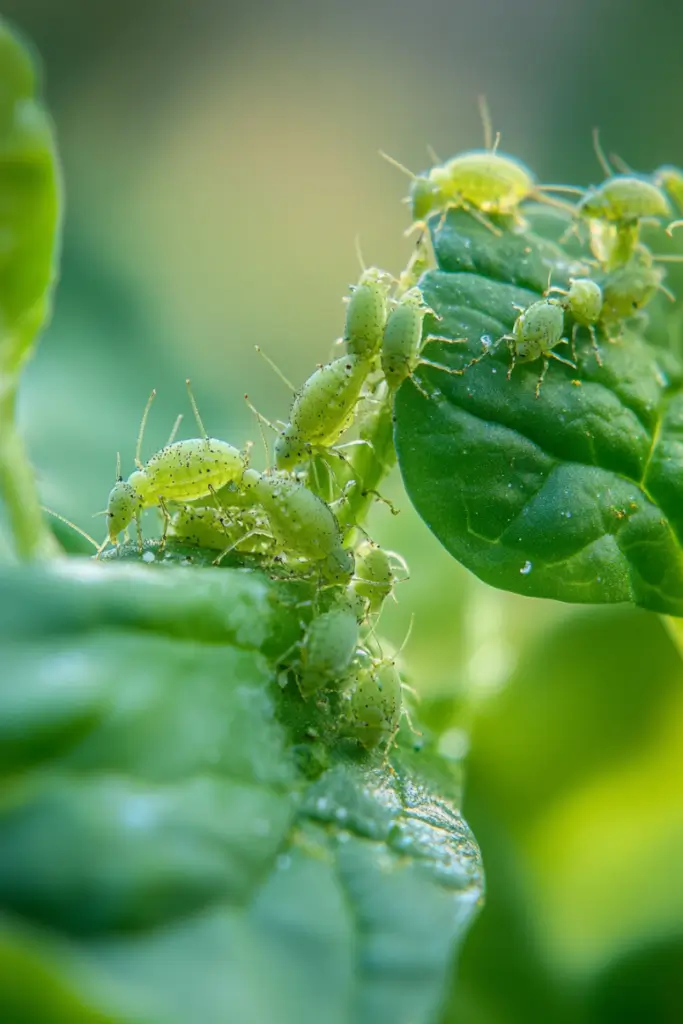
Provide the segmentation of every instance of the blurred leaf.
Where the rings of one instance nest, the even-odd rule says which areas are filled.
[[[517,366],[510,382],[505,378],[510,359],[504,345],[460,377],[422,366],[418,375],[429,401],[408,381],[398,392],[396,403],[396,443],[407,492],[430,528],[456,558],[489,584],[527,595],[590,603],[630,602],[655,610],[683,616],[683,480],[680,433],[683,402],[681,367],[665,352],[651,348],[631,326],[620,343],[601,342],[603,366],[599,367],[587,336],[579,335],[577,373],[552,361],[539,397],[534,397],[540,364]],[[492,342],[513,328],[516,305],[524,307],[541,297],[552,271],[553,284],[564,285],[579,266],[557,243],[529,230],[497,237],[464,213],[450,213],[440,231],[437,216],[432,223],[438,268],[421,279],[426,301],[443,319],[432,324],[432,331],[454,338],[468,337],[469,345],[429,344],[426,357],[457,369],[482,351],[482,338]],[[531,212],[528,218],[537,231],[557,235],[566,222]]]
[[[60,190],[52,126],[38,98],[36,76],[27,50],[0,19],[0,494],[7,505],[18,552],[26,558],[56,553],[58,547],[41,517],[31,471],[14,427],[14,409],[19,373],[32,351],[37,334],[48,314],[58,238]]]
[[[455,805],[458,781],[426,750],[397,752],[391,769],[349,741],[324,744],[325,710],[304,704],[294,686],[279,687],[273,663],[300,633],[300,591],[248,571],[71,562],[51,568],[6,572],[0,579],[2,678],[0,685],[0,763],[4,772],[0,817],[0,905],[8,916],[3,937],[6,962],[20,961],[28,993],[22,1003],[13,985],[0,986],[0,1016],[15,1021],[61,1021],[59,999],[79,1001],[121,1021],[214,1022],[425,1022],[434,1020],[449,980],[453,957],[482,898],[479,852]],[[50,1012],[39,1010],[35,990],[47,977],[56,994]],[[66,949],[71,967],[61,973]]]

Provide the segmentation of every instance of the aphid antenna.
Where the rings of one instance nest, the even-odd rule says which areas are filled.
[[[190,379],[186,378],[186,385],[189,399],[194,416],[202,438],[207,439],[209,438],[201,418],[195,398],[192,391]]]
[[[652,255],[653,262],[670,263],[683,263],[683,255],[678,255],[673,254],[669,255]]]
[[[220,565],[221,561],[239,545],[251,537],[259,533],[259,529],[251,529],[244,534],[223,550],[214,560],[212,564],[216,566]]]
[[[71,521],[59,513],[45,505],[41,505],[41,509],[48,514],[68,526],[85,539],[97,550],[98,550],[100,546],[91,535]]]
[[[477,98],[477,103],[483,130],[484,148],[491,152],[495,152],[498,146],[501,134],[497,133],[494,144],[494,140],[491,115],[487,100],[485,94],[479,94]]]
[[[121,471],[121,459],[120,452],[117,452],[116,457],[116,461],[115,478],[116,482],[121,482],[123,478]]]
[[[248,407],[256,417],[259,426],[259,430],[266,455],[266,463],[268,470],[270,467],[270,455],[263,428],[263,424],[265,424],[278,434],[279,432],[274,425],[256,409],[249,399],[248,394],[245,393],[244,398]]]
[[[135,463],[138,469],[142,469],[141,452],[143,439],[150,408],[156,396],[156,389],[153,389],[147,401],[142,417],[136,445],[135,458]],[[121,479],[117,470],[117,480]]]
[[[614,171],[607,158],[603,150],[600,140],[600,131],[599,127],[595,126],[592,131],[593,148],[599,163],[608,178],[614,176]]]
[[[255,350],[267,363],[289,390],[296,394],[297,389],[295,387],[289,380],[275,363],[262,349],[259,345],[254,345]]]
[[[672,238],[672,232],[682,226],[683,226],[683,219],[673,220],[666,228],[666,233]]]
[[[362,272],[365,273],[367,269],[367,267],[365,263],[361,246],[360,235],[356,234],[354,241],[354,246],[357,258]]]
[[[426,148],[429,159],[436,165],[443,163],[443,162],[433,147],[429,144],[427,144]]]
[[[618,154],[610,153],[610,159],[612,164],[621,174],[632,175],[636,174],[635,170],[622,159]]]
[[[407,167],[380,149],[378,152],[380,156],[393,166],[395,167],[412,180],[416,180],[417,176],[414,172],[410,171]]]
[[[174,441],[176,437],[181,423],[183,418],[183,414],[182,413],[177,416],[167,442],[166,443],[166,447],[170,446]]]
[[[661,282],[657,284],[657,290],[663,293],[670,301],[674,303],[676,302],[676,295]]]

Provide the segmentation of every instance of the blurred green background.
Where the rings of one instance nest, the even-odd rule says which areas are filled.
[[[290,396],[252,347],[258,342],[296,382],[327,358],[343,323],[342,297],[359,272],[353,242],[358,234],[366,260],[398,273],[408,257],[404,179],[376,155],[380,147],[417,170],[427,165],[426,143],[443,155],[482,144],[476,97],[485,92],[506,150],[523,158],[543,180],[586,184],[600,178],[589,135],[598,123],[606,146],[645,171],[665,162],[683,163],[683,7],[666,0],[560,4],[539,0],[301,3],[164,0],[6,0],[1,11],[33,40],[43,59],[47,100],[56,122],[66,182],[67,210],[62,271],[54,318],[26,375],[19,412],[46,503],[90,530],[111,486],[117,449],[129,473],[140,414],[152,386],[159,392],[147,434],[147,455],[163,444],[177,411],[187,411],[183,379],[190,375],[209,432],[239,445],[259,434],[242,398],[244,391],[271,417],[285,416]],[[396,520],[380,505],[372,522],[375,538],[405,555],[411,570],[381,628],[399,643],[416,614],[407,654],[425,720],[440,733],[444,754],[469,757],[466,814],[482,846],[489,884],[488,906],[470,936],[445,1020],[469,1024],[682,1021],[683,1013],[683,672],[678,651],[658,617],[625,609],[579,609],[489,591],[452,562],[409,508],[397,477],[386,491],[402,508]]]

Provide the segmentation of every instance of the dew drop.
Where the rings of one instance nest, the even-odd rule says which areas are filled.
[[[524,566],[520,570],[520,574],[524,575],[528,575],[532,570],[533,566],[531,561],[527,561]]]

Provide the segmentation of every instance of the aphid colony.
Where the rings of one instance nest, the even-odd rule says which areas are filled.
[[[430,397],[414,374],[420,363],[459,377],[505,342],[510,350],[509,379],[516,364],[543,361],[535,392],[537,398],[552,359],[577,371],[577,347],[582,331],[588,335],[595,360],[602,365],[600,342],[617,340],[626,320],[640,313],[657,291],[665,291],[662,269],[640,238],[641,224],[671,219],[673,203],[683,214],[683,173],[667,166],[648,178],[622,166],[615,174],[595,138],[596,150],[607,176],[602,184],[584,191],[574,206],[549,194],[581,190],[538,184],[529,170],[516,159],[499,153],[485,112],[486,149],[458,155],[413,178],[409,200],[420,235],[411,260],[398,279],[374,267],[364,269],[347,297],[344,330],[337,343],[342,354],[319,366],[294,394],[287,422],[273,424],[254,409],[259,421],[274,431],[273,464],[262,472],[251,466],[250,452],[207,435],[188,382],[189,395],[200,437],[175,442],[178,418],[168,444],[143,464],[141,450],[153,392],[143,414],[135,454],[135,471],[124,481],[117,460],[117,478],[107,504],[108,531],[98,556],[135,523],[138,549],[143,550],[141,518],[145,509],[157,509],[164,524],[158,552],[171,545],[215,551],[214,563],[258,565],[275,577],[309,581],[313,596],[301,604],[300,638],[281,658],[281,681],[295,679],[302,699],[337,708],[336,731],[370,749],[383,746],[388,753],[403,714],[403,686],[395,661],[385,656],[373,631],[383,606],[408,570],[403,560],[370,541],[361,523],[371,496],[383,500],[375,488],[393,460],[381,461],[374,445],[390,417],[394,393],[408,378],[425,398]],[[469,339],[424,334],[425,317],[439,320],[425,302],[418,281],[431,264],[426,227],[442,229],[449,209],[465,210],[495,235],[524,226],[524,203],[531,199],[562,207],[574,233],[586,234],[590,250],[583,275],[569,280],[567,289],[549,284],[544,294],[525,308],[513,307],[517,315],[513,328],[457,369],[425,359],[422,348],[429,339],[457,345]],[[562,343],[570,346],[572,360],[555,351]],[[344,435],[355,426],[357,436],[343,443]]]
[[[627,320],[639,315],[659,290],[673,301],[674,295],[665,287],[662,263],[683,261],[681,256],[654,256],[641,239],[641,226],[668,224],[668,234],[683,224],[683,220],[671,221],[675,207],[683,215],[683,172],[671,166],[663,167],[650,176],[635,173],[615,157],[620,173],[616,173],[602,151],[596,131],[593,144],[606,177],[601,184],[584,190],[568,186],[538,185],[531,171],[516,158],[498,152],[499,137],[492,141],[489,116],[484,106],[485,149],[461,153],[421,174],[414,174],[389,157],[389,161],[411,177],[412,183],[408,199],[415,226],[424,231],[428,226],[442,229],[449,210],[464,210],[497,236],[503,227],[513,232],[524,228],[524,203],[531,200],[562,208],[572,219],[569,233],[587,238],[589,248],[582,277],[570,279],[568,290],[549,286],[544,295],[525,308],[513,307],[518,314],[511,332],[500,336],[478,356],[460,368],[463,373],[506,342],[511,356],[508,379],[517,363],[543,362],[536,388],[537,398],[551,359],[577,370],[577,338],[581,331],[587,331],[598,366],[603,364],[598,339],[617,342]],[[553,192],[573,193],[580,197],[574,204],[552,197]],[[568,343],[571,347],[572,360],[556,354],[557,347]]]
[[[408,575],[402,558],[376,545],[367,536],[352,511],[367,495],[356,457],[361,440],[339,443],[366,408],[390,407],[395,390],[420,365],[424,320],[429,311],[408,268],[400,283],[380,269],[365,269],[348,297],[343,334],[338,343],[344,354],[317,368],[294,395],[286,423],[272,424],[257,412],[258,420],[275,430],[274,465],[261,472],[252,466],[249,452],[207,435],[188,381],[188,392],[200,436],[189,440],[174,441],[175,429],[167,445],[145,462],[141,461],[144,433],[154,393],[144,410],[135,452],[135,471],[124,481],[117,459],[117,478],[106,505],[107,535],[97,554],[127,538],[129,527],[134,523],[138,550],[143,549],[142,512],[157,508],[164,524],[158,550],[170,545],[215,551],[216,566],[230,556],[230,564],[258,565],[278,578],[307,580],[314,596],[302,603],[300,638],[281,659],[281,678],[295,679],[303,700],[323,701],[334,691],[340,732],[369,749],[383,745],[388,751],[402,716],[402,684],[395,663],[384,655],[373,630],[385,601],[394,593],[395,584]],[[344,510],[344,531],[337,514]]]

